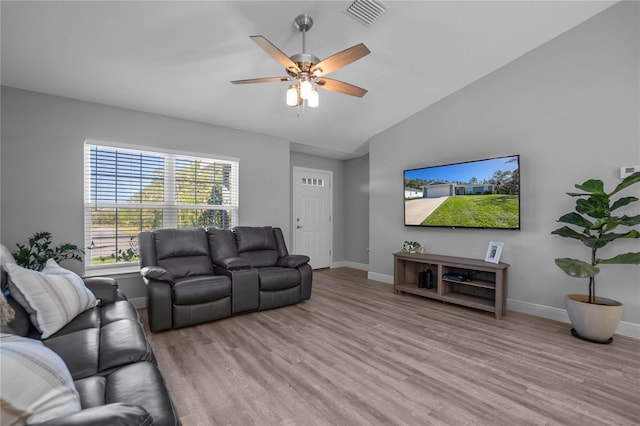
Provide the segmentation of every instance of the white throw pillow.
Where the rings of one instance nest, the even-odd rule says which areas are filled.
[[[11,253],[4,245],[0,244],[0,268],[5,269],[5,265],[10,264],[15,264],[16,262]]]
[[[69,371],[62,359],[54,352],[37,340],[9,334],[0,334],[0,357],[2,361],[0,365],[1,411],[2,425],[19,425],[43,422],[61,416],[72,414],[81,410],[80,399]]]
[[[9,284],[10,292],[16,301],[21,304],[30,315],[32,323],[42,334],[43,339],[48,337],[62,328],[80,313],[98,304],[94,294],[85,285],[83,280],[76,274],[59,266],[53,259],[49,259],[42,272],[23,268],[14,264],[5,265],[9,275]]]

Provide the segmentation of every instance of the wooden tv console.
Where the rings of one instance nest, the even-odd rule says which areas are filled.
[[[496,319],[500,319],[506,312],[507,272],[509,265],[505,263],[494,264],[483,260],[425,253],[411,253],[399,252],[394,254],[394,293],[403,292],[426,297],[495,313]],[[419,287],[419,272],[430,270],[433,278],[433,288]]]

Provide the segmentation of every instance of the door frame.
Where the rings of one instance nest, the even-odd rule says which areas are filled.
[[[330,229],[329,229],[331,261],[329,267],[331,267],[333,262],[334,246],[334,240],[333,236],[334,226],[333,227],[334,219],[333,207],[334,205],[334,193],[333,189],[334,185],[334,175],[332,170],[309,168],[310,167],[293,166],[291,175],[292,177],[292,192],[291,217],[292,243],[293,253],[298,253],[297,249],[297,233],[295,216],[297,205],[296,203],[299,199],[299,193],[295,190],[298,188],[295,181],[298,174],[304,173],[304,172],[328,174],[330,179],[329,194],[329,199]]]

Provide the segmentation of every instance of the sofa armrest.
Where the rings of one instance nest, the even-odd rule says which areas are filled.
[[[288,255],[279,258],[277,262],[277,266],[281,267],[292,268],[297,268],[303,265],[308,263],[310,259],[307,255]]]
[[[144,408],[124,403],[112,403],[104,405],[85,409],[70,415],[63,416],[38,424],[40,426],[86,426],[100,425],[121,426],[144,426],[153,424],[153,420],[150,414]]]
[[[83,279],[87,287],[94,294],[96,298],[101,300],[101,304],[112,303],[118,300],[118,284],[115,279],[107,277],[85,277]]]
[[[174,280],[173,276],[170,272],[163,268],[158,266],[148,266],[143,268],[142,268],[140,272],[143,277],[148,280],[162,281],[167,282],[173,284]]]
[[[214,265],[223,269],[231,270],[235,270],[248,269],[251,267],[249,263],[246,259],[239,257],[230,257],[222,259],[214,259],[213,261]]]

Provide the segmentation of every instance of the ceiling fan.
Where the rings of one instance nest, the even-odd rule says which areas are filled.
[[[325,77],[325,75],[335,71],[365,56],[371,52],[362,42],[322,60],[315,56],[306,52],[306,33],[312,28],[313,20],[309,15],[304,14],[296,17],[294,21],[295,26],[302,34],[302,53],[295,54],[289,57],[264,37],[259,35],[249,37],[268,54],[285,68],[287,76],[260,78],[230,81],[234,84],[245,84],[292,81],[287,92],[287,104],[291,106],[302,106],[306,100],[309,107],[318,106],[319,99],[316,87],[352,96],[363,97],[368,91],[352,84]]]

